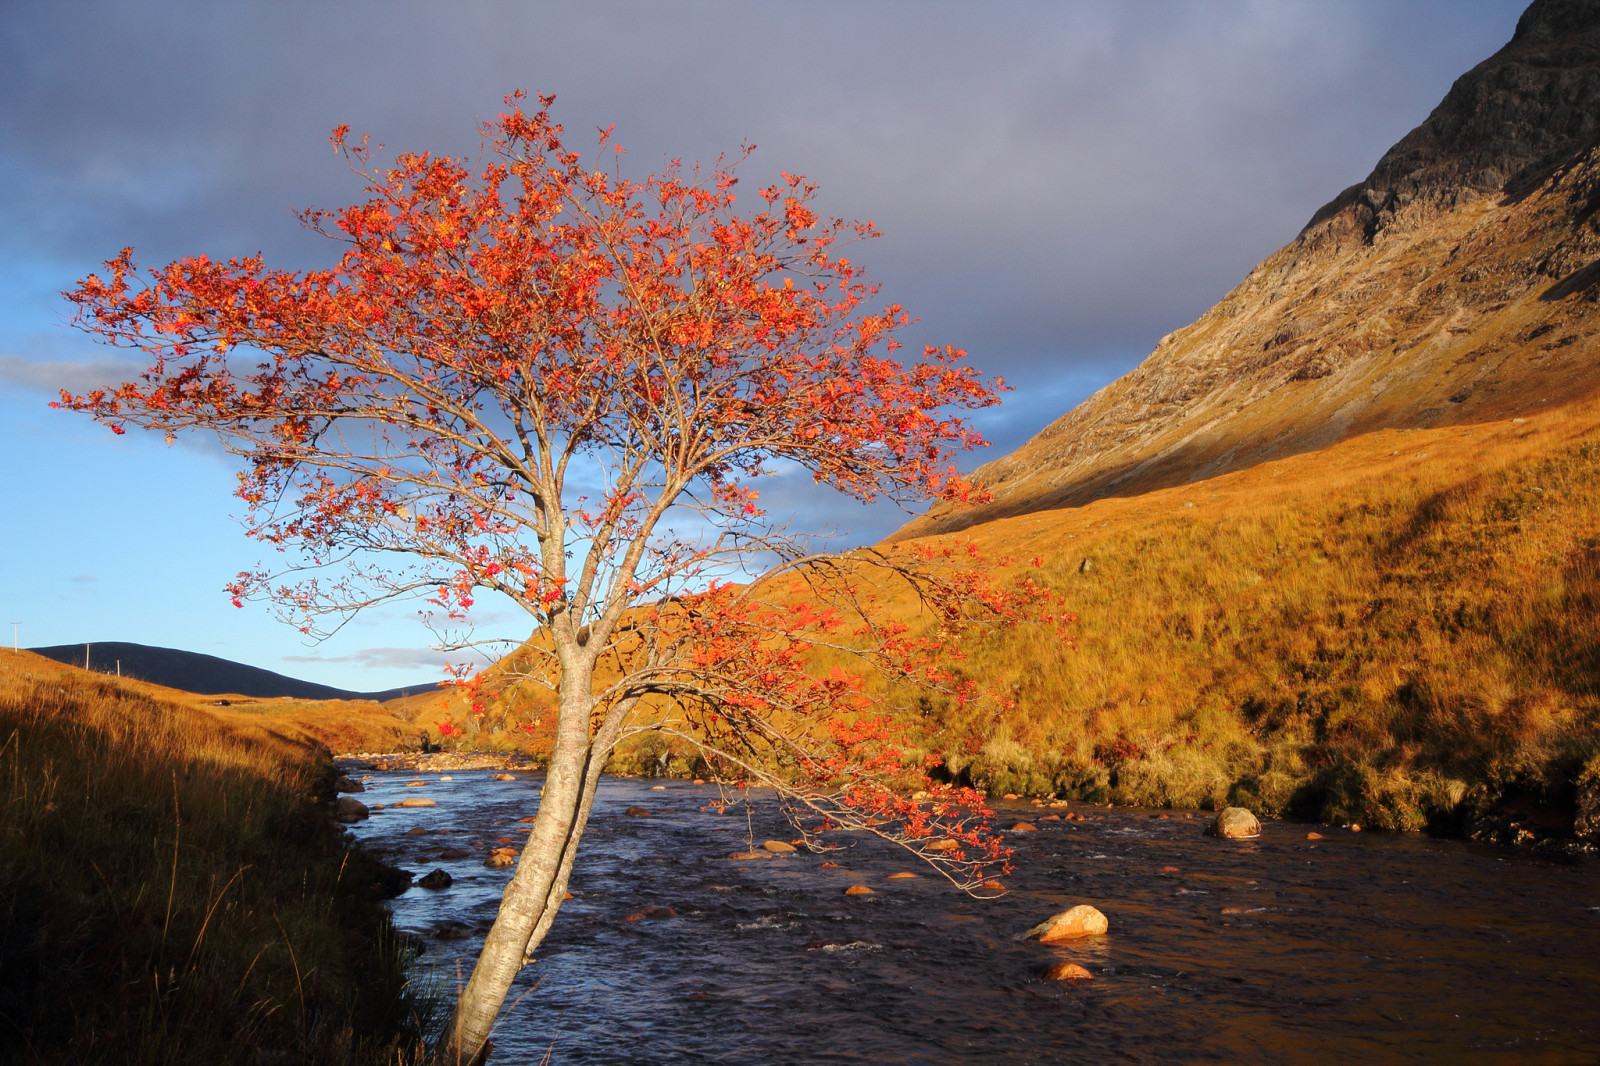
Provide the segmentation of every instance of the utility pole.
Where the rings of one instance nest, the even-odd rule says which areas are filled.
[[[85,664],[84,669],[89,672],[90,669],[90,651],[91,645],[87,642],[85,645]]]
[[[116,675],[119,679],[121,678],[120,659],[116,659]]]

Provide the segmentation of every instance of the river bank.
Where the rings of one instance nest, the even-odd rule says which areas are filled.
[[[17,1064],[79,1062],[396,1064],[410,1062],[431,1022],[429,1001],[410,984],[406,968],[415,946],[396,931],[377,900],[403,888],[403,878],[348,841],[327,815],[335,768],[316,743],[213,714],[188,694],[84,671],[25,653],[0,654],[0,1061]]]

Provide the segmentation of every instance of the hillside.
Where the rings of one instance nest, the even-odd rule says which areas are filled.
[[[1201,319],[1168,335],[1137,369],[1102,389],[1013,453],[978,469],[977,480],[995,499],[978,510],[937,509],[905,526],[894,539],[952,531],[992,519],[1187,483],[1384,429],[1467,425],[1527,414],[1589,394],[1600,385],[1595,339],[1600,319],[1600,1],[1537,0],[1523,16],[1510,44],[1459,79],[1432,115],[1385,154],[1366,181],[1334,197],[1291,243],[1264,261]]]
[[[213,695],[237,695],[259,698],[291,698],[305,700],[375,700],[380,702],[427,692],[428,685],[418,685],[373,692],[356,692],[313,683],[211,655],[126,642],[105,642],[38,647],[27,650],[58,662],[139,680],[190,693]]]

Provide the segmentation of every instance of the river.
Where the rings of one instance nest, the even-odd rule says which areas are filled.
[[[1042,822],[1026,803],[999,804],[1004,825],[1025,817],[1040,831],[1011,834],[1016,868],[1001,899],[974,901],[897,849],[867,839],[842,852],[730,861],[753,842],[794,837],[769,801],[726,816],[704,810],[718,789],[686,782],[608,779],[602,785],[562,913],[512,993],[494,1036],[498,1063],[614,1064],[984,1063],[1600,1062],[1600,862],[1452,841],[1266,821],[1258,842],[1226,842],[1202,836],[1207,815],[1071,806],[1082,820]],[[443,868],[455,883],[440,891],[414,887],[391,903],[397,925],[425,942],[417,976],[453,983],[468,973],[511,872],[483,866],[488,847],[522,843],[542,780],[529,772],[504,782],[476,770],[440,773],[366,772],[364,802],[385,807],[351,829],[362,842],[418,876]],[[1016,939],[1031,925],[1078,902],[1096,905],[1111,922],[1107,936],[1050,946]],[[1093,980],[1048,982],[1042,971],[1059,960],[1081,963]],[[394,808],[406,796],[427,796],[437,807]],[[872,887],[873,895],[845,896],[852,883]],[[627,919],[655,907],[674,915]]]

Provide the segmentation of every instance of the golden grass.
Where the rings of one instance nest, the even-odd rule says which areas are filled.
[[[1010,689],[1020,710],[1005,721],[965,719],[947,706],[932,709],[929,747],[979,787],[1152,805],[1209,806],[1231,800],[1263,809],[1408,829],[1461,826],[1515,799],[1570,811],[1572,787],[1600,748],[1600,403],[1585,401],[1520,420],[1426,430],[1375,432],[1329,448],[1172,489],[988,523],[963,533],[992,555],[1044,558],[1043,576],[1081,616],[1075,649],[1021,630],[975,645],[961,669]]]
[[[257,1048],[290,1061],[396,1062],[416,1029],[404,983],[404,951],[372,897],[384,870],[347,846],[319,800],[328,796],[332,767],[316,744],[267,721],[228,720],[196,705],[203,698],[91,673],[26,653],[0,653],[0,1061],[176,1063],[248,1061]]]

